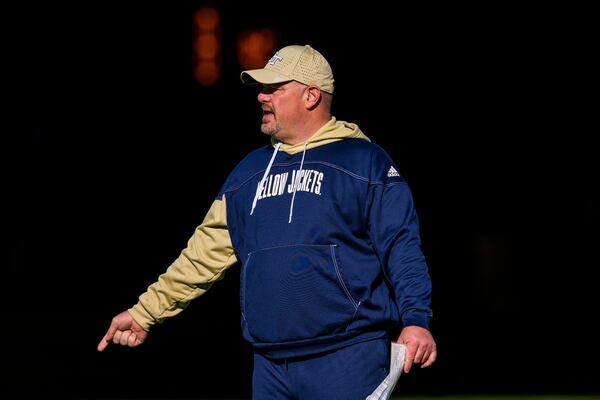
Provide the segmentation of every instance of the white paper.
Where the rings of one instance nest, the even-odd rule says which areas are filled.
[[[396,384],[402,372],[405,358],[406,348],[405,344],[393,342],[391,344],[390,371],[388,375],[375,390],[372,394],[367,397],[366,400],[387,400],[389,399]]]

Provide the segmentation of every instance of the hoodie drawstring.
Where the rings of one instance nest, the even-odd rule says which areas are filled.
[[[259,194],[269,173],[275,158],[280,146],[281,146],[281,143],[277,143],[274,150],[271,158],[266,170],[258,186],[257,186],[251,210],[250,215],[252,215],[254,210],[255,209]]]
[[[301,162],[300,167],[295,177],[294,183],[293,186],[293,193],[290,207],[290,211],[288,223],[291,223],[293,213],[293,209],[297,186],[300,180],[302,169],[303,171],[303,165],[305,157],[307,146],[307,142],[305,142],[304,145],[302,158]]]

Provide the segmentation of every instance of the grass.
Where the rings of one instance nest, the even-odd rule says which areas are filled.
[[[473,395],[451,396],[393,396],[390,400],[600,400],[600,394],[598,395]]]

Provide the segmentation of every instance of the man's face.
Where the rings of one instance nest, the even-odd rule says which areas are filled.
[[[262,118],[261,131],[265,134],[269,135],[285,143],[289,143],[293,140],[300,122],[304,116],[305,109],[303,99],[307,86],[295,81],[290,81],[285,83],[270,85],[263,85],[262,91],[258,94],[257,99],[261,103],[263,114]]]

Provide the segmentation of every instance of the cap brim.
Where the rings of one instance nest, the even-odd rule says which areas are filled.
[[[286,82],[293,80],[293,79],[276,72],[265,69],[256,69],[252,70],[248,70],[241,73],[240,77],[243,83],[248,84],[274,84]]]

